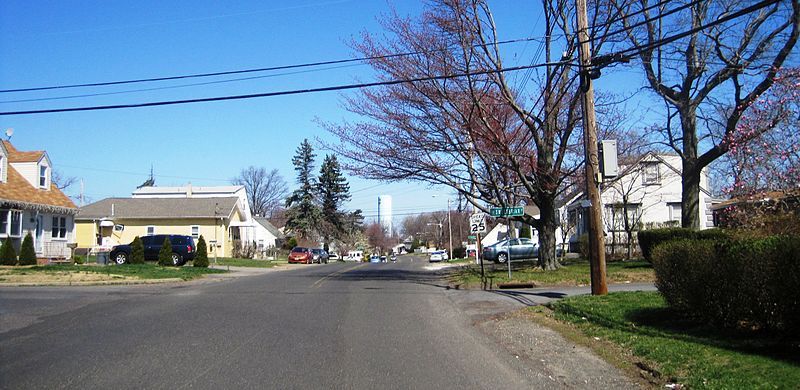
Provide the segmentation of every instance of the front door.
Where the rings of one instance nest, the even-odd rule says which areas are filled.
[[[35,238],[34,242],[35,248],[36,253],[42,254],[43,244],[43,236],[44,218],[42,215],[38,215],[36,219],[35,234]]]

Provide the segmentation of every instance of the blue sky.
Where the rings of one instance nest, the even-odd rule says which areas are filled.
[[[225,2],[213,1],[4,1],[0,5],[0,89],[121,80],[254,68],[349,58],[355,56],[346,43],[362,31],[381,32],[377,18],[394,8],[402,15],[417,15],[422,9],[423,1],[333,0]],[[332,92],[254,99],[148,108],[0,117],[0,130],[14,128],[13,143],[21,150],[47,150],[58,171],[84,180],[86,197],[96,201],[111,196],[126,196],[147,178],[152,163],[158,185],[224,185],[242,169],[251,165],[278,169],[293,188],[292,154],[303,139],[330,138],[314,121],[316,117],[328,122],[354,118],[340,107],[340,94]],[[147,88],[182,85],[223,79],[201,79],[110,87],[0,94],[0,111],[129,103],[255,93],[329,86],[372,80],[367,66],[351,66],[226,83],[136,92],[125,91]],[[361,208],[369,218],[377,213],[377,194],[391,194],[396,215],[445,209],[446,201],[430,195],[449,193],[445,188],[429,188],[413,183],[382,184],[348,176],[354,195],[350,208]],[[491,3],[503,40],[537,35],[538,2],[498,1]],[[508,66],[531,63],[534,43],[510,48]],[[103,96],[32,102],[8,102],[12,101],[109,92],[127,92]],[[317,165],[326,151],[318,150]]]

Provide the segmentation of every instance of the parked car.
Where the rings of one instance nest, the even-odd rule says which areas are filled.
[[[321,264],[327,264],[329,259],[329,255],[324,249],[318,248],[313,248],[315,249],[311,249],[312,255],[312,262],[318,263]]]
[[[311,264],[312,260],[313,260],[313,256],[310,249],[305,247],[294,247],[290,253],[288,257],[288,263],[298,263]]]
[[[381,261],[379,256],[375,254],[374,254],[370,256],[369,261],[371,263],[380,263]]]
[[[509,251],[511,260],[525,259],[538,257],[538,244],[527,238],[516,238],[509,240],[503,240],[489,246],[483,247],[483,259],[493,261],[497,263],[505,263],[509,258]]]
[[[429,262],[436,262],[445,261],[446,259],[445,257],[446,255],[444,251],[435,251],[431,253],[429,257]]]
[[[192,237],[183,235],[168,235],[160,234],[140,237],[144,250],[144,259],[153,261],[158,260],[158,256],[165,239],[168,237],[172,246],[171,260],[173,265],[178,266],[182,266],[188,261],[193,259],[196,253],[196,246]],[[120,265],[130,262],[131,250],[131,244],[119,245],[112,247],[110,254],[110,259],[115,263]]]
[[[339,257],[338,253],[334,252],[330,252],[329,255],[328,259],[331,261],[335,261],[344,260]]]

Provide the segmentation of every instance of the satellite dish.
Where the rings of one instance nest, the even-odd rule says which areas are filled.
[[[12,128],[8,128],[7,130],[6,128],[5,135],[7,136],[7,140],[10,140],[14,132],[14,129]]]

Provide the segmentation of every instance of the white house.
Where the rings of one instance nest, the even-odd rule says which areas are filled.
[[[267,249],[279,246],[280,242],[284,237],[283,233],[277,228],[269,222],[267,218],[263,217],[253,217],[258,227],[255,231],[254,242],[255,240],[259,253]]]
[[[681,218],[681,160],[678,155],[649,152],[645,154],[628,165],[620,167],[620,175],[603,183],[600,190],[607,244],[615,243],[620,244],[627,242],[627,233],[652,227],[671,226],[679,226]],[[581,193],[563,207],[562,212],[566,212],[569,217],[564,219],[562,228],[571,229],[569,241],[573,251],[581,235],[586,232],[586,211],[588,206],[585,196]],[[716,201],[708,190],[708,172],[704,169],[701,174],[699,211],[702,229],[714,227],[711,207]]]
[[[3,141],[0,145],[0,239],[4,240],[9,236],[18,253],[23,238],[30,232],[33,239],[37,257],[44,259],[67,259],[71,257],[71,251],[68,244],[74,243],[74,216],[78,211],[75,205],[52,181],[52,162],[45,151],[35,151],[27,152],[19,151],[8,141]]]

